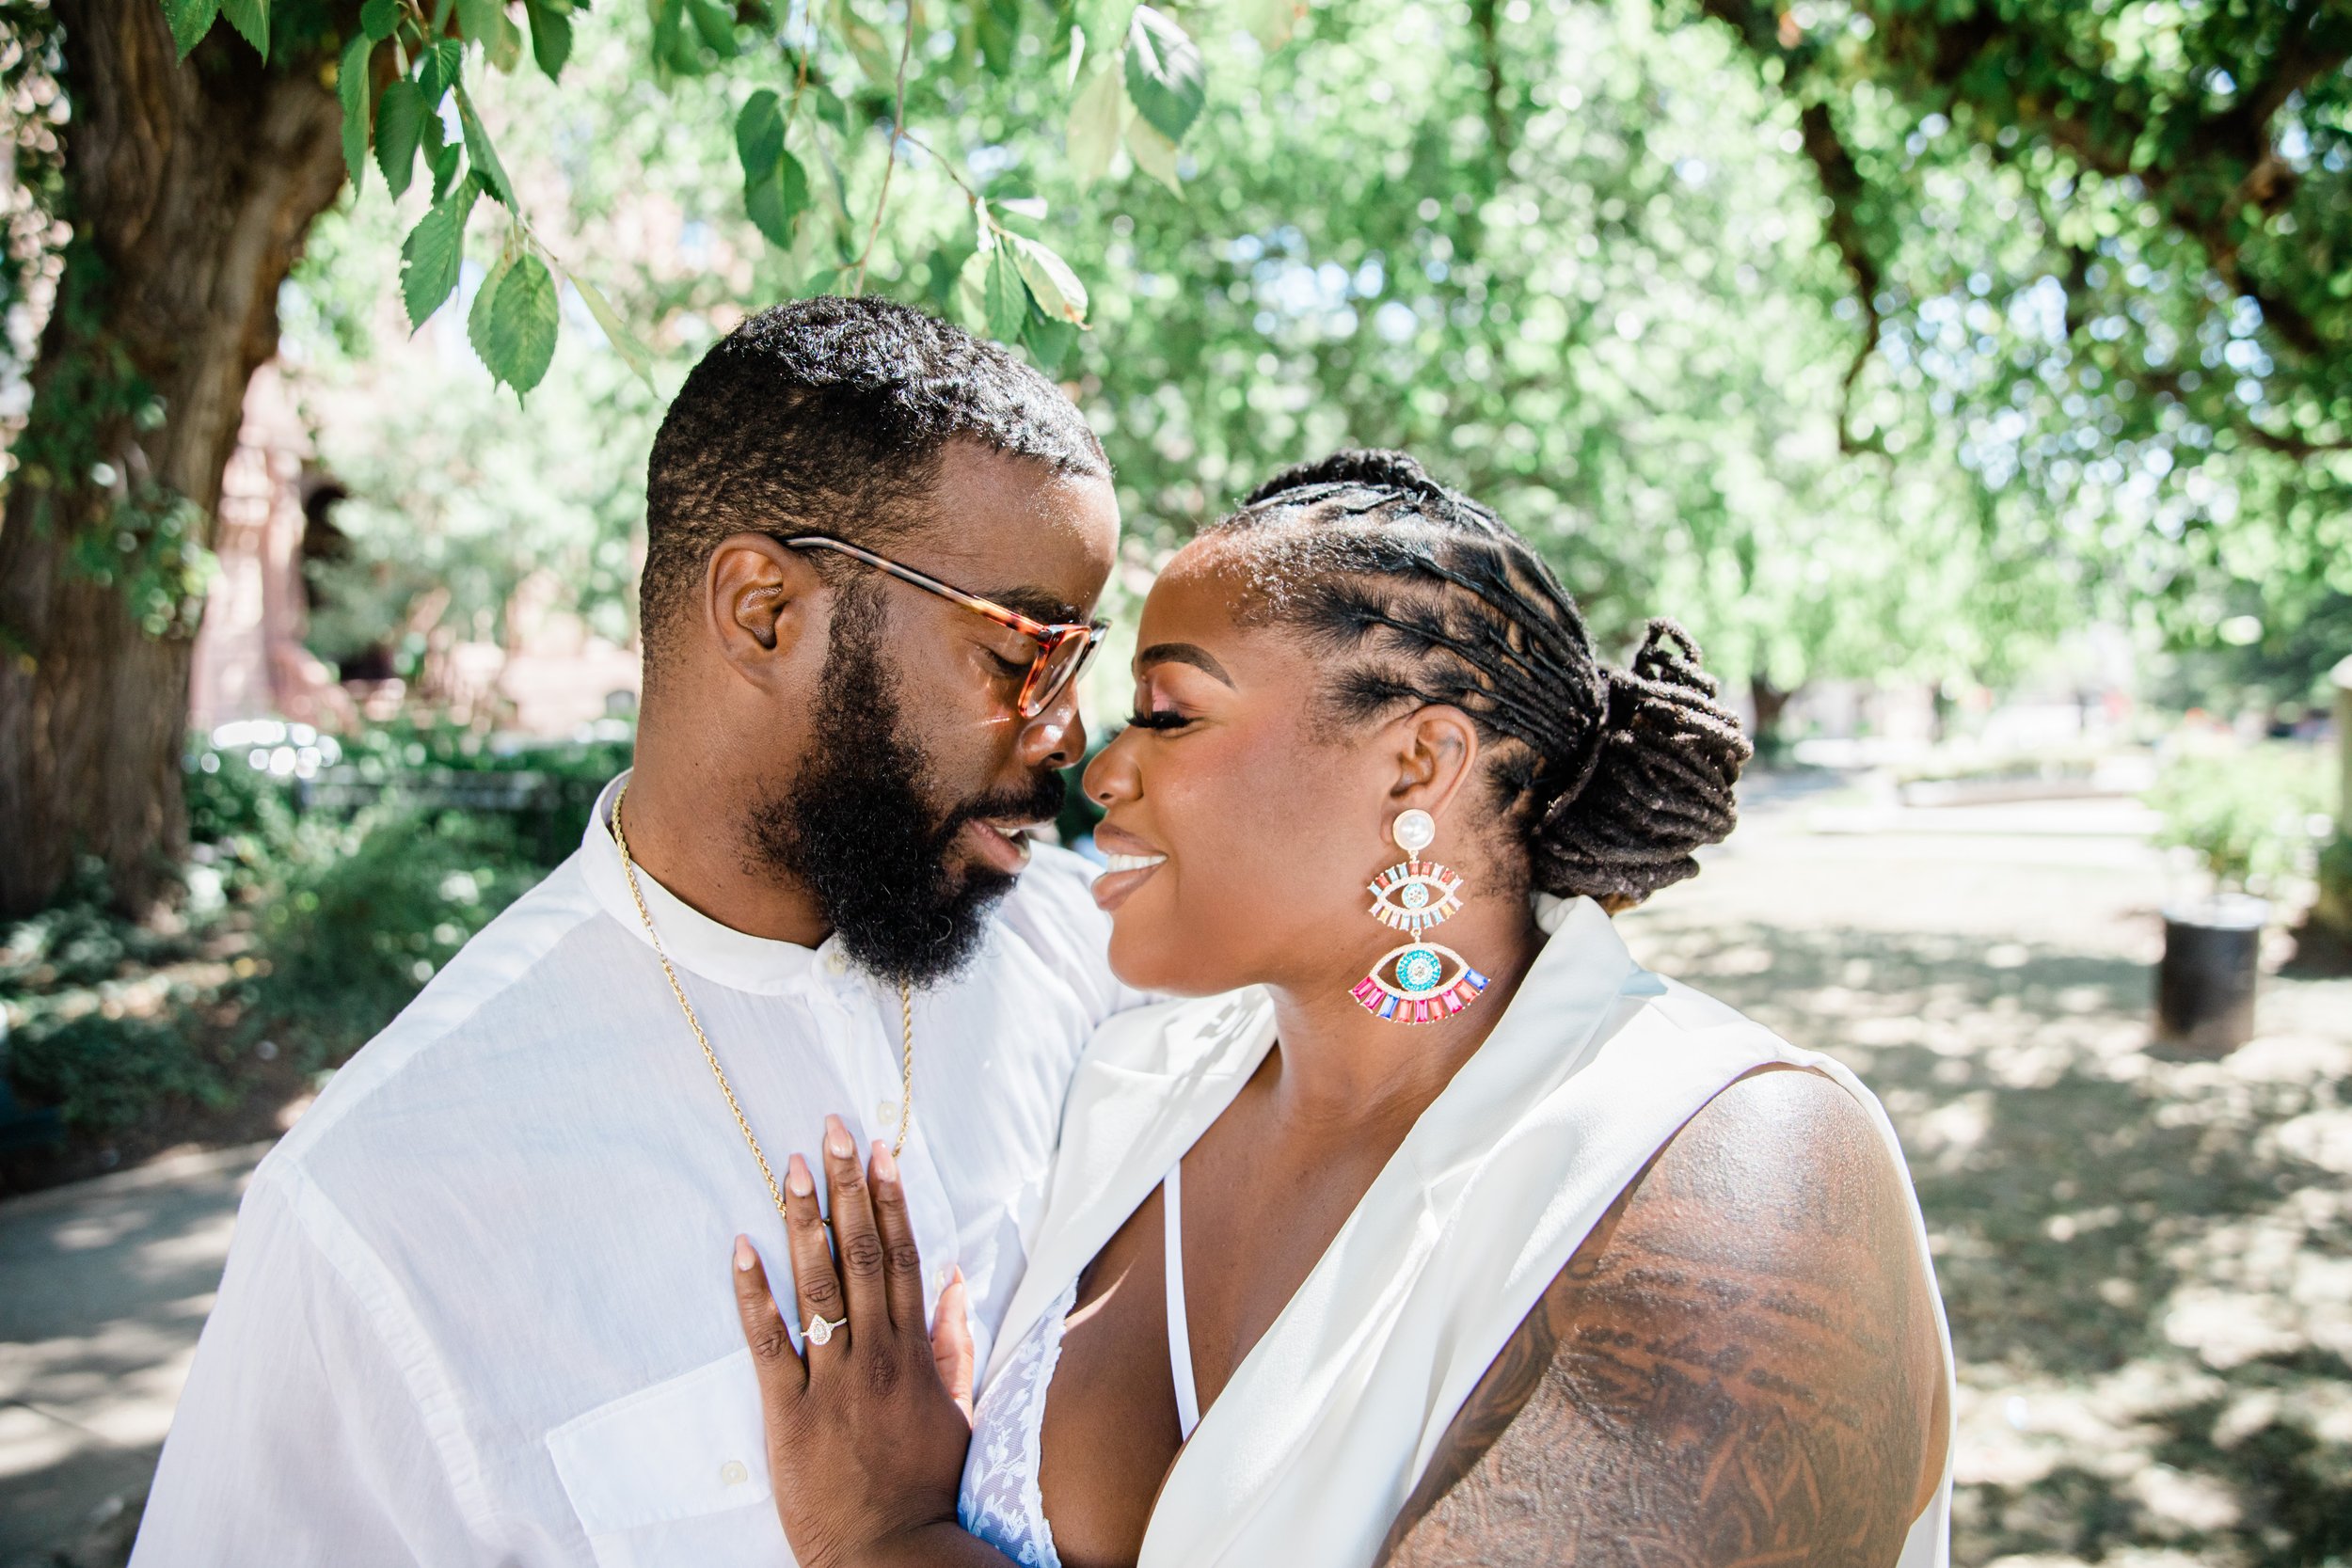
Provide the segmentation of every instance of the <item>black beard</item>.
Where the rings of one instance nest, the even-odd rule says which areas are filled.
[[[906,736],[893,669],[882,655],[879,598],[839,604],[813,718],[814,747],[790,787],[752,806],[745,828],[747,857],[786,873],[809,889],[850,958],[887,982],[924,986],[950,976],[969,963],[985,937],[992,910],[1014,884],[1015,877],[980,865],[951,873],[945,858],[960,829],[974,818],[1036,820],[1057,816],[1065,794],[1061,775],[1044,771],[1028,791],[980,796],[943,808],[925,791],[925,754]]]

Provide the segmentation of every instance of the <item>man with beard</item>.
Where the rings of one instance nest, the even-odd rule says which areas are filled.
[[[1117,511],[1103,451],[1074,408],[1041,376],[949,326],[878,300],[817,299],[764,312],[727,336],[688,377],[652,450],[642,610],[647,680],[634,770],[606,788],[578,853],[483,932],[342,1072],[256,1173],[133,1559],[139,1565],[778,1564],[790,1560],[769,1496],[757,1392],[737,1324],[726,1259],[739,1231],[782,1260],[786,1154],[856,1137],[897,1150],[934,1303],[965,1310],[983,1359],[1025,1259],[1071,1069],[1096,1022],[1121,1004],[1081,862],[1025,837],[1061,802],[1060,770],[1084,754],[1073,677],[1101,633],[1089,620],[1116,552]]]

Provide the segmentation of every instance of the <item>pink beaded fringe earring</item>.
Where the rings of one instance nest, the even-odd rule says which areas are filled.
[[[1448,947],[1422,940],[1422,934],[1460,911],[1462,879],[1444,865],[1418,858],[1436,837],[1435,819],[1425,811],[1410,808],[1396,816],[1391,834],[1408,858],[1370,883],[1372,917],[1413,939],[1384,956],[1351,992],[1364,1009],[1382,1019],[1414,1024],[1440,1021],[1462,1011],[1486,988],[1490,980]]]

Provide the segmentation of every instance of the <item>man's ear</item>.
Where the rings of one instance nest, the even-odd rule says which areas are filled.
[[[790,667],[803,641],[811,635],[825,585],[809,558],[763,534],[743,531],[723,539],[714,549],[705,575],[705,624],[724,658],[751,680],[764,682],[772,673]]]

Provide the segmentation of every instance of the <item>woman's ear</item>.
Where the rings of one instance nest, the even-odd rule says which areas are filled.
[[[1453,705],[1432,705],[1399,720],[1397,774],[1389,803],[1392,811],[1419,808],[1444,821],[1448,805],[1455,799],[1473,771],[1481,746],[1476,727],[1467,714]]]
[[[747,677],[764,683],[771,673],[789,668],[811,628],[811,612],[825,585],[809,558],[763,534],[746,532],[731,535],[716,546],[706,574],[706,626],[725,660]]]

